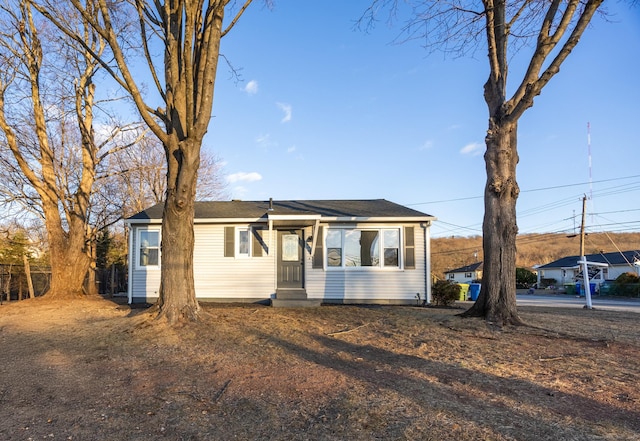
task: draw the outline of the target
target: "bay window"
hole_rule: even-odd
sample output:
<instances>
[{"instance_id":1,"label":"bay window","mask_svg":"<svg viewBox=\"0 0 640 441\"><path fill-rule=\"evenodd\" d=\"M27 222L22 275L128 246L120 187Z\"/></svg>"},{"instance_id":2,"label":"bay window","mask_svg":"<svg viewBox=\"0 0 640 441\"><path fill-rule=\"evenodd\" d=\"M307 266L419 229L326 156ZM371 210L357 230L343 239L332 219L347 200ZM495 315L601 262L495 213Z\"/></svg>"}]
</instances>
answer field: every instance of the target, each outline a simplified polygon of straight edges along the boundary
<instances>
[{"instance_id":1,"label":"bay window","mask_svg":"<svg viewBox=\"0 0 640 441\"><path fill-rule=\"evenodd\" d=\"M400 228L367 228L359 229L333 228L328 230L325 238L326 250L326 267L331 268L352 268L363 267L400 268Z\"/></svg>"}]
</instances>

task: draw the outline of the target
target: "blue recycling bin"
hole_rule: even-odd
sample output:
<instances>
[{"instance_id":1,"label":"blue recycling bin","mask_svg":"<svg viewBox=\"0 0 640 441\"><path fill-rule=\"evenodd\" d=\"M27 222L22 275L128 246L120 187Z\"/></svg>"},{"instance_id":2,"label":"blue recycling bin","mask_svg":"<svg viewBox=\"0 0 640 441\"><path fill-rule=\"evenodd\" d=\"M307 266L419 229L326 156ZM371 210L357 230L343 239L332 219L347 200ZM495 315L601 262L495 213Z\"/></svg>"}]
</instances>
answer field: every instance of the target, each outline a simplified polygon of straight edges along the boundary
<instances>
[{"instance_id":1,"label":"blue recycling bin","mask_svg":"<svg viewBox=\"0 0 640 441\"><path fill-rule=\"evenodd\" d=\"M472 301L476 301L478 298L480 292L481 286L481 284L477 283L472 283L469 285L469 289L470 297Z\"/></svg>"},{"instance_id":2,"label":"blue recycling bin","mask_svg":"<svg viewBox=\"0 0 640 441\"><path fill-rule=\"evenodd\" d=\"M581 282L576 282L575 286L576 288L576 292L581 296L586 296L585 287ZM591 296L596 294L596 283L589 283Z\"/></svg>"}]
</instances>

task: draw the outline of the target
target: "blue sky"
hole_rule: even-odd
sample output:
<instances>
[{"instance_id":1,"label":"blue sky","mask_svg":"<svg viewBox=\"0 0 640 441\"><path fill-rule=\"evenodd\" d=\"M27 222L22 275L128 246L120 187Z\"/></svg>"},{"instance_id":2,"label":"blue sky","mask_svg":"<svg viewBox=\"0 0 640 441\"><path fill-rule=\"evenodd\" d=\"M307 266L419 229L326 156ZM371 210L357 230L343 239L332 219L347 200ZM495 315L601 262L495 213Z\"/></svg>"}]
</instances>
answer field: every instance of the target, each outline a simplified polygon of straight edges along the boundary
<instances>
[{"instance_id":1,"label":"blue sky","mask_svg":"<svg viewBox=\"0 0 640 441\"><path fill-rule=\"evenodd\" d=\"M384 198L438 217L431 233L437 236L480 234L483 212L483 189L486 177L483 158L487 113L481 89L489 71L484 50L465 58L444 57L441 53L427 53L418 42L391 44L399 30L381 22L370 34L354 29L354 22L368 4L368 0L328 0L321 3L304 0L277 0L271 12L256 0L222 43L222 53L241 74L242 82L233 81L225 64L219 66L213 117L204 146L223 160L232 198L245 200L286 199L359 199ZM608 2L613 14L609 22L596 20L560 70L520 121L518 181L522 192L518 202L518 224L522 233L570 231L579 226L583 195L589 195L587 224L590 231L640 231L640 153L638 138L640 119L640 8L630 10L616 2ZM511 65L511 79L516 79L520 65L516 57ZM591 164L589 168L587 124L590 124Z\"/></svg>"}]
</instances>

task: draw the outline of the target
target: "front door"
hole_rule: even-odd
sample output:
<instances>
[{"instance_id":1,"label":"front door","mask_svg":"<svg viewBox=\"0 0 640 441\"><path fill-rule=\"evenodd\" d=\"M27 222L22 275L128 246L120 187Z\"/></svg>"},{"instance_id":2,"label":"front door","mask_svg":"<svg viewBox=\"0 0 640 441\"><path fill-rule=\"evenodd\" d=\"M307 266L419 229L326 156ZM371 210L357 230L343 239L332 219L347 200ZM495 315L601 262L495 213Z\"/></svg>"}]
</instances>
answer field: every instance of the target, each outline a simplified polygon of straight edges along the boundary
<instances>
[{"instance_id":1,"label":"front door","mask_svg":"<svg viewBox=\"0 0 640 441\"><path fill-rule=\"evenodd\" d=\"M304 287L304 267L303 254L304 247L303 230L278 230L278 288L288 288L295 289Z\"/></svg>"}]
</instances>

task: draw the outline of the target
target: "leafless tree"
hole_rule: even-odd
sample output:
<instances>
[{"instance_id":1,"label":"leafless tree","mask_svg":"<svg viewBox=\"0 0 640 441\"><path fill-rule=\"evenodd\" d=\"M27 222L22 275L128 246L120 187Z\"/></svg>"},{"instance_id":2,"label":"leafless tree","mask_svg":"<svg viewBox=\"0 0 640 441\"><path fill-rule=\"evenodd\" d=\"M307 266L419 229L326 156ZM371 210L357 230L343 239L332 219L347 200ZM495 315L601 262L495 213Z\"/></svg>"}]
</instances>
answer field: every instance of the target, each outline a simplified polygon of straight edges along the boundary
<instances>
[{"instance_id":1,"label":"leafless tree","mask_svg":"<svg viewBox=\"0 0 640 441\"><path fill-rule=\"evenodd\" d=\"M194 234L193 229L194 205L201 146L211 118L221 39L233 27L252 1L210 0L147 1L143 0L112 2L105 0L68 0L75 9L108 44L110 51L107 57L91 50L87 43L66 18L57 14L58 2L51 0L34 0L37 10L93 55L129 95L147 126L162 143L167 163L167 180L162 239L163 261L158 303L159 317L166 317L170 323L182 321L196 320L199 308L196 298L193 271ZM147 69L145 74L133 71L141 65L132 57L142 54ZM147 78L155 87L147 91L140 79ZM132 27L127 17L137 17L138 27ZM230 13L230 20L225 20L225 13Z\"/></svg>"},{"instance_id":2,"label":"leafless tree","mask_svg":"<svg viewBox=\"0 0 640 441\"><path fill-rule=\"evenodd\" d=\"M482 47L487 50L490 72L484 87L484 96L489 113L485 158L487 178L484 195L485 205L483 228L484 267L482 288L476 303L466 312L465 316L480 316L498 324L521 324L516 307L515 287L517 222L516 217L516 203L519 193L516 177L516 166L518 162L517 139L518 121L527 109L533 106L534 99L559 71L561 65L575 47L604 0L556 0L542 1L520 0L508 1L486 0L481 1L461 0L439 1L411 0L374 0L358 22L365 27L379 19L382 11L390 12L389 19L397 19L401 5L409 5L411 11L403 29L402 39L420 39L428 49L438 48L461 56ZM531 48L528 66L522 77L515 80L512 94L508 94L508 70L515 51L523 51L527 46Z\"/></svg>"},{"instance_id":3,"label":"leafless tree","mask_svg":"<svg viewBox=\"0 0 640 441\"><path fill-rule=\"evenodd\" d=\"M3 153L1 162L7 178L0 189L10 202L19 202L26 209L41 216L46 229L51 265L51 286L47 295L54 298L69 298L83 295L84 277L93 275L89 270L93 261L92 244L97 224L112 221L113 213L108 216L106 210L95 210L96 186L102 162L110 154L124 147L117 143L120 133L127 130L124 126L117 127L101 136L96 136L97 106L95 78L99 73L99 64L88 52L103 53L105 46L104 41L76 14L76 30L84 39L86 47L80 51L69 45L69 40L50 33L52 27L37 21L27 0L5 1L1 6L2 31L0 35L0 62L3 68L0 77L0 132L3 136ZM66 10L69 16L73 15L73 10ZM88 283L90 291L94 284Z\"/></svg>"},{"instance_id":4,"label":"leafless tree","mask_svg":"<svg viewBox=\"0 0 640 441\"><path fill-rule=\"evenodd\" d=\"M166 173L167 167L162 146L154 135L144 136L136 145L136 148L122 150L109 159L108 166L111 175L109 186L110 190L106 195L107 199L115 197L123 202L122 209L123 217L127 217L156 204L163 202L166 191ZM196 199L201 200L222 200L228 198L227 187L224 177L222 162L220 158L205 150L202 151L196 187Z\"/></svg>"}]
</instances>

